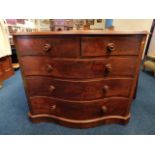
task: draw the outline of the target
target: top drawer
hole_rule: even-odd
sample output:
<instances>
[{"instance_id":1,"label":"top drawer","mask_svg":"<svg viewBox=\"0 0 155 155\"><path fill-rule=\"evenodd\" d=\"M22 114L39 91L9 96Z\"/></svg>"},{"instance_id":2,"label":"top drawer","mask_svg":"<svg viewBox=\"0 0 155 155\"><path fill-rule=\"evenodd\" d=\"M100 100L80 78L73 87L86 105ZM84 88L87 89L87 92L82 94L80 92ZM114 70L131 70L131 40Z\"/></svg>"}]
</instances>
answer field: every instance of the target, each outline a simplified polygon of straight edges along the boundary
<instances>
[{"instance_id":1,"label":"top drawer","mask_svg":"<svg viewBox=\"0 0 155 155\"><path fill-rule=\"evenodd\" d=\"M48 55L54 57L72 57L70 58L78 57L80 52L80 41L79 37L73 36L69 36L65 37L61 36L17 36L15 39L17 50L21 56L30 55Z\"/></svg>"},{"instance_id":2,"label":"top drawer","mask_svg":"<svg viewBox=\"0 0 155 155\"><path fill-rule=\"evenodd\" d=\"M125 35L121 36L106 36L86 37L82 37L82 56L87 57L99 56L112 55L138 55L142 38L142 36L138 35Z\"/></svg>"}]
</instances>

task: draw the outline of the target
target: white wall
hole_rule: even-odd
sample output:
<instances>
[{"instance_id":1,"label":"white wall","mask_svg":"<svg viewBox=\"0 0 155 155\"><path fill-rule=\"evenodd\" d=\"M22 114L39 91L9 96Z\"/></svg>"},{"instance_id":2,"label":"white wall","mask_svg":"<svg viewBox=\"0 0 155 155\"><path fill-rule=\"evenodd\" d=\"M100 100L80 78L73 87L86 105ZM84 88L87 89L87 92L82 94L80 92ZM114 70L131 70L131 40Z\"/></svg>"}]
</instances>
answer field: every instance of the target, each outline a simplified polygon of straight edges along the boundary
<instances>
[{"instance_id":1,"label":"white wall","mask_svg":"<svg viewBox=\"0 0 155 155\"><path fill-rule=\"evenodd\" d=\"M116 30L127 30L136 31L145 30L150 31L150 30L152 23L153 19L114 19L113 22L113 24Z\"/></svg>"},{"instance_id":2,"label":"white wall","mask_svg":"<svg viewBox=\"0 0 155 155\"><path fill-rule=\"evenodd\" d=\"M155 29L154 29L151 40L150 45L148 50L148 54L154 54L155 56Z\"/></svg>"}]
</instances>

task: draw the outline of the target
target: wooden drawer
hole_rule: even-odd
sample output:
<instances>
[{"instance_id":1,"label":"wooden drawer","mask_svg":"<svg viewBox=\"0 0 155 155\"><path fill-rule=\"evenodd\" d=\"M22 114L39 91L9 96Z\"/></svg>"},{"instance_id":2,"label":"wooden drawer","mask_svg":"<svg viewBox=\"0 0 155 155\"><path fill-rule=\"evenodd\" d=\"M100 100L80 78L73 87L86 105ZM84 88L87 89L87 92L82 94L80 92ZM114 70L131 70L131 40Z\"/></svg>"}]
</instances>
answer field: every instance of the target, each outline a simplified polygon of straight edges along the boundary
<instances>
[{"instance_id":1,"label":"wooden drawer","mask_svg":"<svg viewBox=\"0 0 155 155\"><path fill-rule=\"evenodd\" d=\"M87 100L96 99L113 96L120 96L129 97L133 80L128 78L120 79L118 78L114 79L110 79L90 80L83 80L79 81L75 80L63 80L53 79L46 77L28 77L30 78L26 78L27 89L29 94L29 96L46 96L60 98L64 99L79 100Z\"/></svg>"},{"instance_id":2,"label":"wooden drawer","mask_svg":"<svg viewBox=\"0 0 155 155\"><path fill-rule=\"evenodd\" d=\"M2 64L0 62L0 80L2 80L4 76L4 73Z\"/></svg>"},{"instance_id":3,"label":"wooden drawer","mask_svg":"<svg viewBox=\"0 0 155 155\"><path fill-rule=\"evenodd\" d=\"M136 36L132 36L128 35L130 36L109 36L91 37L82 37L82 41L81 45L82 49L82 56L87 57L97 56L114 55L138 55L142 38L143 37L138 35Z\"/></svg>"},{"instance_id":4,"label":"wooden drawer","mask_svg":"<svg viewBox=\"0 0 155 155\"><path fill-rule=\"evenodd\" d=\"M74 37L76 36L70 37L63 37L59 36L55 37L47 36L30 36L32 37L24 36L18 36L15 41L17 46L16 47L18 52L21 56L30 55L48 55L54 57L76 57L80 56L80 41L79 37Z\"/></svg>"},{"instance_id":5,"label":"wooden drawer","mask_svg":"<svg viewBox=\"0 0 155 155\"><path fill-rule=\"evenodd\" d=\"M67 78L97 78L105 76L115 77L118 76L128 76L133 77L135 74L136 65L137 61L137 57L112 57L100 59L52 59L48 57L43 57L39 56L35 57L27 56L25 57L21 57L20 59L23 69L24 74L25 76L32 75L43 75L56 77Z\"/></svg>"},{"instance_id":6,"label":"wooden drawer","mask_svg":"<svg viewBox=\"0 0 155 155\"><path fill-rule=\"evenodd\" d=\"M62 118L79 119L91 119L106 116L117 115L122 116L126 116L129 112L129 100L126 98L110 98L102 100L84 101L73 102L68 100L58 100L53 98L45 97L32 97L30 98L31 106L31 112L33 115L38 114L51 114L57 116L64 117Z\"/></svg>"},{"instance_id":7,"label":"wooden drawer","mask_svg":"<svg viewBox=\"0 0 155 155\"><path fill-rule=\"evenodd\" d=\"M14 74L14 73L11 60L10 56L5 56L7 57L0 58L0 80L4 80L8 78Z\"/></svg>"}]
</instances>

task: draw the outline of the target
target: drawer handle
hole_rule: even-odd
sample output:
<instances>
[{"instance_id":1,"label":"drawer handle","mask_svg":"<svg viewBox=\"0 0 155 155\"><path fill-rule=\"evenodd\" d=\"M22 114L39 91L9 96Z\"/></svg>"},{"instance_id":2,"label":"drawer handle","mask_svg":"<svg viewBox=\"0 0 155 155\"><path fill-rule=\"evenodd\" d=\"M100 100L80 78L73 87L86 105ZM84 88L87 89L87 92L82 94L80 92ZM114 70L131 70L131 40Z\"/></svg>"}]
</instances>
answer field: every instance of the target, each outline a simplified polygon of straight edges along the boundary
<instances>
[{"instance_id":1,"label":"drawer handle","mask_svg":"<svg viewBox=\"0 0 155 155\"><path fill-rule=\"evenodd\" d=\"M110 73L112 71L112 67L111 64L106 64L105 67L105 71L106 73Z\"/></svg>"},{"instance_id":2,"label":"drawer handle","mask_svg":"<svg viewBox=\"0 0 155 155\"><path fill-rule=\"evenodd\" d=\"M43 46L43 51L46 52L48 52L51 48L51 44L47 43Z\"/></svg>"},{"instance_id":3,"label":"drawer handle","mask_svg":"<svg viewBox=\"0 0 155 155\"><path fill-rule=\"evenodd\" d=\"M102 106L101 108L103 113L106 113L107 111L107 107L106 106Z\"/></svg>"},{"instance_id":4,"label":"drawer handle","mask_svg":"<svg viewBox=\"0 0 155 155\"><path fill-rule=\"evenodd\" d=\"M52 85L49 87L49 89L52 93L56 88Z\"/></svg>"},{"instance_id":5,"label":"drawer handle","mask_svg":"<svg viewBox=\"0 0 155 155\"><path fill-rule=\"evenodd\" d=\"M115 50L115 44L113 43L108 43L107 48L108 52L111 52Z\"/></svg>"},{"instance_id":6,"label":"drawer handle","mask_svg":"<svg viewBox=\"0 0 155 155\"><path fill-rule=\"evenodd\" d=\"M53 69L53 67L52 66L48 64L46 67L47 72L51 72Z\"/></svg>"},{"instance_id":7,"label":"drawer handle","mask_svg":"<svg viewBox=\"0 0 155 155\"><path fill-rule=\"evenodd\" d=\"M109 90L109 86L107 85L106 84L103 88L104 93L107 93Z\"/></svg>"},{"instance_id":8,"label":"drawer handle","mask_svg":"<svg viewBox=\"0 0 155 155\"><path fill-rule=\"evenodd\" d=\"M55 110L56 109L56 105L51 105L50 108L51 110Z\"/></svg>"}]
</instances>

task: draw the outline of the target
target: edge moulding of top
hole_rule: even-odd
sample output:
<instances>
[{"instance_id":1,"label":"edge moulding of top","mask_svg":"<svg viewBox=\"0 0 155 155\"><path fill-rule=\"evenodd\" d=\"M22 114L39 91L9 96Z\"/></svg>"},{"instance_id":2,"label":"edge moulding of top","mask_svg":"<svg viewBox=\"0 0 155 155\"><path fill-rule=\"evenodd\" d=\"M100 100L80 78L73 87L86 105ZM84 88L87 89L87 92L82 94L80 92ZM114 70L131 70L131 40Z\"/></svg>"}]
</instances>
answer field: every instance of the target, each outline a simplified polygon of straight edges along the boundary
<instances>
[{"instance_id":1,"label":"edge moulding of top","mask_svg":"<svg viewBox=\"0 0 155 155\"><path fill-rule=\"evenodd\" d=\"M38 32L18 32L13 34L14 36L27 35L128 35L143 34L147 35L150 33L147 31L120 31L104 30L72 30L68 31L52 31L40 32L42 31Z\"/></svg>"}]
</instances>

